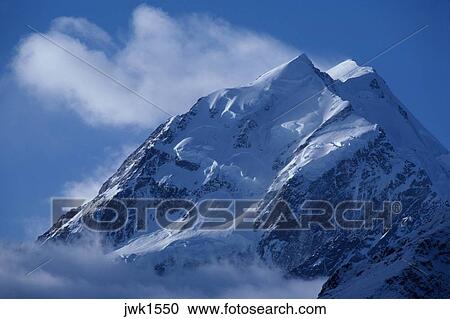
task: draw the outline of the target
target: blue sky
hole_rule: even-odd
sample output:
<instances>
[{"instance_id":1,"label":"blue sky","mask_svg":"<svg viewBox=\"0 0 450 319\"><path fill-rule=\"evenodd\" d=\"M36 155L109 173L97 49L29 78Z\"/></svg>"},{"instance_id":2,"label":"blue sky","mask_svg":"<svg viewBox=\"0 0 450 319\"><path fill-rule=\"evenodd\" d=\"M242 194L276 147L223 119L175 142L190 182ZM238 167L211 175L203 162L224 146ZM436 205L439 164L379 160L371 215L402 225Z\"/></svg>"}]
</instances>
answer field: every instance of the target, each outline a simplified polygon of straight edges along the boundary
<instances>
[{"instance_id":1,"label":"blue sky","mask_svg":"<svg viewBox=\"0 0 450 319\"><path fill-rule=\"evenodd\" d=\"M450 113L450 10L448 1L291 1L281 4L275 1L242 2L236 1L81 1L76 2L4 0L0 2L0 26L2 31L0 45L0 192L3 206L0 212L0 239L14 241L34 238L51 223L49 197L67 194L83 194L91 192L135 145L143 141L163 115L117 87L80 67L67 57L56 55L50 60L26 60L28 52L37 52L44 58L54 53L50 45L32 42L27 24L43 32L48 32L113 73L129 85L137 88L147 97L175 112L183 111L194 97L225 85L239 84L249 80L298 52L304 52L325 69L349 57L363 63L422 26L429 25L426 29L378 58L371 63L410 111L449 149L450 143L448 120ZM146 37L145 32L167 26L174 29L163 36ZM176 47L181 41L185 50L158 51L173 40ZM166 87L175 83L167 95L154 85L155 78ZM149 56L161 59L159 64L151 63ZM185 61L192 68L179 65L180 61ZM195 44L193 49L185 45L191 41ZM101 96L104 90L108 91L108 97ZM76 81L84 76L88 81ZM205 84L204 77L212 80ZM168 55L165 61L160 55Z\"/></svg>"}]
</instances>

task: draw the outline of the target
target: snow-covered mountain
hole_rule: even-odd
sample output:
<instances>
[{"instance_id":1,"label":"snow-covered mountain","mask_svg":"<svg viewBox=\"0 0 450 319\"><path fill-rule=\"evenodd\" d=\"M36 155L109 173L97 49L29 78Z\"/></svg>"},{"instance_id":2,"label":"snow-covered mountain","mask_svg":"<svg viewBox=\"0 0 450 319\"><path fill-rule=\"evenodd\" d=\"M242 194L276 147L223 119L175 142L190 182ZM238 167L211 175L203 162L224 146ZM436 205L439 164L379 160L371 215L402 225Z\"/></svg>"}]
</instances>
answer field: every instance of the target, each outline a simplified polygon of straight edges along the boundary
<instances>
[{"instance_id":1,"label":"snow-covered mountain","mask_svg":"<svg viewBox=\"0 0 450 319\"><path fill-rule=\"evenodd\" d=\"M40 237L40 241L56 240L71 241L83 236L89 231L83 226L82 217L87 214L94 214L114 198L186 198L196 202L206 198L261 199L258 209L267 213L279 200L284 200L297 213L305 199L321 199L336 204L347 199L369 200L380 206L385 201L401 201L402 212L394 216L392 229L385 229L378 223L371 229L327 230L317 227L307 230L280 230L276 222L268 231L204 231L195 226L191 229L167 230L159 228L151 216L147 232L137 232L135 216L129 219L125 228L101 234L103 242L113 247L110 252L128 261L146 260L160 273L224 258L239 263L257 259L272 267L280 268L289 275L310 278L329 276L321 292L320 297L450 297L449 221L450 157L448 152L414 117L391 92L384 81L372 68L347 60L325 72L318 70L304 54L293 60L269 71L248 85L216 91L198 100L189 112L171 118L157 128L103 185L93 200L63 216L51 229Z\"/></svg>"}]
</instances>

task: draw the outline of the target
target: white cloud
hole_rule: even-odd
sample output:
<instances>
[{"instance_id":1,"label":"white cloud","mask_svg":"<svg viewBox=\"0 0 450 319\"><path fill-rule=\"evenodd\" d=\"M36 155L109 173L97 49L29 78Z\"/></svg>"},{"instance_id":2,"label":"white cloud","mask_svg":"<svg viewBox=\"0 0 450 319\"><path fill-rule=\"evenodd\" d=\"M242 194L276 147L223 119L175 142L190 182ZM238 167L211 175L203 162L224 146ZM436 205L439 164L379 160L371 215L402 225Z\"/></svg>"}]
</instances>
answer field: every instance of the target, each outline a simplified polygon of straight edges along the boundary
<instances>
[{"instance_id":1,"label":"white cloud","mask_svg":"<svg viewBox=\"0 0 450 319\"><path fill-rule=\"evenodd\" d=\"M139 6L132 14L130 36L122 46L114 44L109 35L97 26L82 18L61 17L55 20L46 35L65 48L104 71L173 114L184 112L200 97L220 88L244 84L251 81L266 70L290 59L297 54L296 50L268 36L233 26L224 21L201 15L192 15L174 19L163 11L147 6ZM43 98L55 100L78 113L89 124L127 125L131 124L143 127L153 127L167 116L107 78L100 74L37 34L31 34L20 43L13 65L16 77L23 86Z\"/></svg>"},{"instance_id":2,"label":"white cloud","mask_svg":"<svg viewBox=\"0 0 450 319\"><path fill-rule=\"evenodd\" d=\"M84 39L97 41L95 43L107 45L111 44L112 40L108 34L103 30L94 24L83 18L64 17L60 17L52 20L52 29L67 34Z\"/></svg>"},{"instance_id":3,"label":"white cloud","mask_svg":"<svg viewBox=\"0 0 450 319\"><path fill-rule=\"evenodd\" d=\"M138 263L125 263L119 260L115 260L101 253L102 248L98 246L87 246L77 245L53 247L49 245L38 247L28 246L0 245L0 298L313 298L317 296L325 280L322 278L308 281L293 279L287 279L278 271L259 265L234 266L225 262L199 266L195 269L190 267L158 276L150 265ZM26 274L45 262L45 264L28 276Z\"/></svg>"},{"instance_id":4,"label":"white cloud","mask_svg":"<svg viewBox=\"0 0 450 319\"><path fill-rule=\"evenodd\" d=\"M70 181L65 184L64 189L63 196L71 198L80 198L90 200L96 196L102 184L111 174L105 173L105 168L101 167L94 171L94 177L90 177L90 176L78 181Z\"/></svg>"}]
</instances>

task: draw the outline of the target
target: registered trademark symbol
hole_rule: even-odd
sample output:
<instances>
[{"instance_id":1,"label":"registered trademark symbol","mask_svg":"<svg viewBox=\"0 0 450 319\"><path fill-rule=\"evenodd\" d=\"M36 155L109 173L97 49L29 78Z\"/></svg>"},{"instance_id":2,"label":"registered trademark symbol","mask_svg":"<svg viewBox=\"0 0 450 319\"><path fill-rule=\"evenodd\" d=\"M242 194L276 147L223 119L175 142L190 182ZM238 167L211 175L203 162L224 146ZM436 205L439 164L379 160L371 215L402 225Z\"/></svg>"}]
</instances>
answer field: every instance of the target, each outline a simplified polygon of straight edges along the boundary
<instances>
[{"instance_id":1,"label":"registered trademark symbol","mask_svg":"<svg viewBox=\"0 0 450 319\"><path fill-rule=\"evenodd\" d=\"M392 212L396 214L400 213L402 210L402 206L401 202L397 201L396 201L392 203Z\"/></svg>"}]
</instances>

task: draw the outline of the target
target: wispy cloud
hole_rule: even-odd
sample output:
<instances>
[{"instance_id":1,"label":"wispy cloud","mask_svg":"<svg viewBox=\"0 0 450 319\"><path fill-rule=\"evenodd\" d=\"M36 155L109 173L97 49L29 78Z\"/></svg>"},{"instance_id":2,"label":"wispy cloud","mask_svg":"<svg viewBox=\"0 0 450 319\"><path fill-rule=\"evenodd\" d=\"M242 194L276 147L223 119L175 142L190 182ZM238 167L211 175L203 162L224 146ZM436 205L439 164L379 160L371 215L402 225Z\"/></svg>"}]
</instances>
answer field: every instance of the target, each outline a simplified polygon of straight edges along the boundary
<instances>
[{"instance_id":1,"label":"wispy cloud","mask_svg":"<svg viewBox=\"0 0 450 319\"><path fill-rule=\"evenodd\" d=\"M112 37L99 27L83 18L62 17L55 20L46 35L56 42L157 104L163 106L169 113L174 114L186 111L200 97L220 88L238 85L249 82L268 69L288 60L297 54L296 50L268 36L230 25L226 21L197 14L175 18L160 10L143 4L133 12L129 37L124 44L113 43ZM30 34L20 44L13 63L14 72L19 82L26 88L41 97L74 110L87 122L91 124L154 126L168 116L68 54L38 34Z\"/></svg>"},{"instance_id":2,"label":"wispy cloud","mask_svg":"<svg viewBox=\"0 0 450 319\"><path fill-rule=\"evenodd\" d=\"M65 34L87 41L91 40L100 45L112 45L112 40L109 34L93 23L89 22L86 18L82 18L64 17L60 17L53 20L51 29L56 30Z\"/></svg>"},{"instance_id":3,"label":"wispy cloud","mask_svg":"<svg viewBox=\"0 0 450 319\"><path fill-rule=\"evenodd\" d=\"M79 246L41 247L25 246L13 247L0 246L0 297L5 298L133 298L172 298L176 297L207 298L312 298L316 297L324 281L323 279L307 281L284 278L280 272L255 264L242 267L234 266L226 263L205 265L194 268L190 267L162 276L157 275L150 265L137 263L126 263L103 254L100 247L92 246Z\"/></svg>"}]
</instances>

